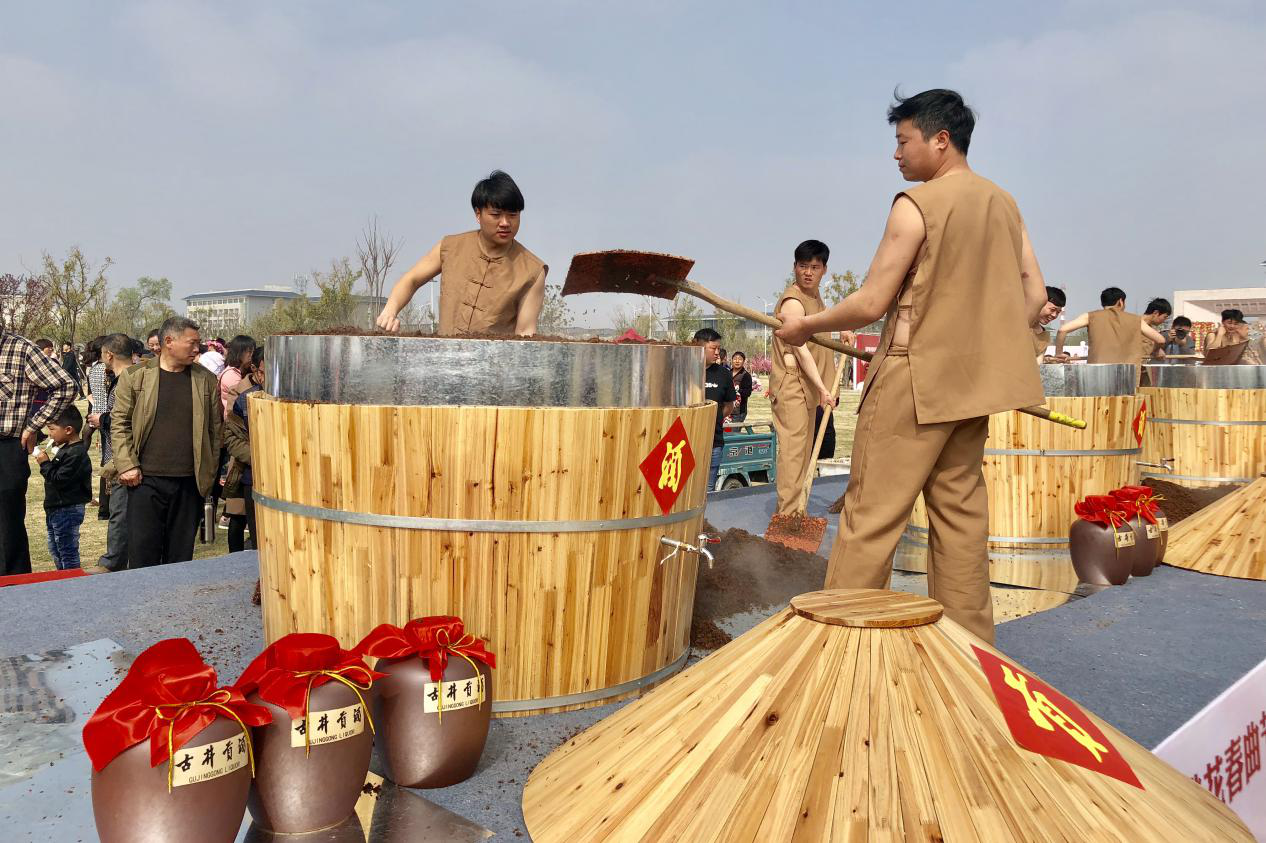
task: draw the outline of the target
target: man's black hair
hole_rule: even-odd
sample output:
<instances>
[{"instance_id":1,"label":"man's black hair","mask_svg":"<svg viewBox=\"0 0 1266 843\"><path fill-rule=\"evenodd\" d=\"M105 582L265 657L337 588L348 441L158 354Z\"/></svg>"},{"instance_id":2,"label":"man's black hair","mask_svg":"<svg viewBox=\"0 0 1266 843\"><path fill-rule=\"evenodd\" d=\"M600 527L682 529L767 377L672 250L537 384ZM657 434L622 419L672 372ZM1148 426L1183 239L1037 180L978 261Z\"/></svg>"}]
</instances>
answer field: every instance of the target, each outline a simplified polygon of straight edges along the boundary
<instances>
[{"instance_id":1,"label":"man's black hair","mask_svg":"<svg viewBox=\"0 0 1266 843\"><path fill-rule=\"evenodd\" d=\"M1244 313L1239 309L1226 309L1221 312L1221 320L1223 321L1232 320L1240 322L1244 322Z\"/></svg>"},{"instance_id":2,"label":"man's black hair","mask_svg":"<svg viewBox=\"0 0 1266 843\"><path fill-rule=\"evenodd\" d=\"M53 342L46 338L36 340L35 345L42 350L46 351L55 347Z\"/></svg>"},{"instance_id":3,"label":"man's black hair","mask_svg":"<svg viewBox=\"0 0 1266 843\"><path fill-rule=\"evenodd\" d=\"M72 427L77 435L82 431L83 421L83 416L76 406L72 403L65 406L52 422L56 427Z\"/></svg>"},{"instance_id":4,"label":"man's black hair","mask_svg":"<svg viewBox=\"0 0 1266 843\"><path fill-rule=\"evenodd\" d=\"M1174 317L1173 324L1173 328L1192 328L1192 322L1188 317L1182 316Z\"/></svg>"},{"instance_id":5,"label":"man's black hair","mask_svg":"<svg viewBox=\"0 0 1266 843\"><path fill-rule=\"evenodd\" d=\"M1146 307L1145 314L1157 313L1161 313L1167 316L1172 314L1173 311L1172 306L1168 300L1164 298L1153 298Z\"/></svg>"},{"instance_id":6,"label":"man's black hair","mask_svg":"<svg viewBox=\"0 0 1266 843\"><path fill-rule=\"evenodd\" d=\"M696 331L693 337L693 342L698 343L707 343L721 340L721 334L714 329L709 327L705 327Z\"/></svg>"},{"instance_id":7,"label":"man's black hair","mask_svg":"<svg viewBox=\"0 0 1266 843\"><path fill-rule=\"evenodd\" d=\"M901 97L898 91L894 91L895 103L889 107L887 114L889 124L894 125L908 118L927 140L943 130L947 131L951 143L965 156L968 151L975 122L975 115L956 91L945 89L931 89L907 98Z\"/></svg>"},{"instance_id":8,"label":"man's black hair","mask_svg":"<svg viewBox=\"0 0 1266 843\"><path fill-rule=\"evenodd\" d=\"M254 349L252 356L252 366L258 369L264 362L264 344L257 344Z\"/></svg>"},{"instance_id":9,"label":"man's black hair","mask_svg":"<svg viewBox=\"0 0 1266 843\"><path fill-rule=\"evenodd\" d=\"M807 263L815 259L819 260L824 266L828 263L830 251L826 244L819 240L812 239L801 242L796 248L793 255L795 263Z\"/></svg>"},{"instance_id":10,"label":"man's black hair","mask_svg":"<svg viewBox=\"0 0 1266 843\"><path fill-rule=\"evenodd\" d=\"M1100 296L1101 306L1105 308L1111 307L1115 305L1119 302L1123 302L1126 298L1126 293L1121 289L1117 287L1110 287L1103 290Z\"/></svg>"},{"instance_id":11,"label":"man's black hair","mask_svg":"<svg viewBox=\"0 0 1266 843\"><path fill-rule=\"evenodd\" d=\"M102 340L101 347L102 351L107 351L116 356L131 357L135 350L137 342L132 339L122 332L109 335Z\"/></svg>"},{"instance_id":12,"label":"man's black hair","mask_svg":"<svg viewBox=\"0 0 1266 843\"><path fill-rule=\"evenodd\" d=\"M495 169L489 176L476 184L471 197L472 208L477 211L489 208L510 212L521 212L525 206L524 198L513 179L505 172Z\"/></svg>"},{"instance_id":13,"label":"man's black hair","mask_svg":"<svg viewBox=\"0 0 1266 843\"><path fill-rule=\"evenodd\" d=\"M1047 301L1061 308L1065 307L1067 299L1064 291L1056 287L1046 286Z\"/></svg>"},{"instance_id":14,"label":"man's black hair","mask_svg":"<svg viewBox=\"0 0 1266 843\"><path fill-rule=\"evenodd\" d=\"M160 328L155 328L150 330L146 337L147 342L148 339L160 336Z\"/></svg>"},{"instance_id":15,"label":"man's black hair","mask_svg":"<svg viewBox=\"0 0 1266 843\"><path fill-rule=\"evenodd\" d=\"M731 359L735 357L742 357L745 362L746 356L745 352L741 351L735 351L730 355Z\"/></svg>"}]
</instances>

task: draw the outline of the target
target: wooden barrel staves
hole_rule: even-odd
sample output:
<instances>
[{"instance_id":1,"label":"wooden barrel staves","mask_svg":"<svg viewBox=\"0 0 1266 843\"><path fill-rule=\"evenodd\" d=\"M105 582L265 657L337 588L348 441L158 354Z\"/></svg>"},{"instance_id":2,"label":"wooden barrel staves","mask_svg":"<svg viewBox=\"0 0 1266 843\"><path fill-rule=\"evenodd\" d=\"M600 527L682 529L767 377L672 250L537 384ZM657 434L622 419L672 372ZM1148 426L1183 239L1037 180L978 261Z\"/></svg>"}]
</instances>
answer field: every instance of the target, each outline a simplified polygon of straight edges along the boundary
<instances>
[{"instance_id":1,"label":"wooden barrel staves","mask_svg":"<svg viewBox=\"0 0 1266 843\"><path fill-rule=\"evenodd\" d=\"M1075 518L1073 504L1090 494L1102 494L1137 481L1141 448L1134 432L1142 400L1135 395L1136 367L1127 364L1041 365L1047 407L1088 421L1085 431L1057 425L1017 412L991 415L984 459L984 472L989 494L989 538L990 578L992 582L1072 592L1079 584L1068 553L1068 531ZM903 570L926 571L929 533L926 507L920 495L897 554L896 566Z\"/></svg>"},{"instance_id":2,"label":"wooden barrel staves","mask_svg":"<svg viewBox=\"0 0 1266 843\"><path fill-rule=\"evenodd\" d=\"M695 543L701 530L715 406L704 401L702 352L698 347L389 337L295 336L270 340L269 389L249 401L265 637L269 642L294 631L326 632L350 647L374 626L429 615L456 615L498 655L492 693L494 712L502 715L572 709L627 696L681 668L686 658L697 568L694 554L668 555L660 537Z\"/></svg>"},{"instance_id":3,"label":"wooden barrel staves","mask_svg":"<svg viewBox=\"0 0 1266 843\"><path fill-rule=\"evenodd\" d=\"M1167 480L1189 487L1209 487L1227 484L1248 484L1266 469L1266 366L1188 366L1160 365L1146 367L1151 386L1139 390L1147 404L1147 423L1144 435L1144 462L1157 464L1143 467L1143 476ZM1168 465L1170 470L1161 469L1158 465Z\"/></svg>"}]
</instances>

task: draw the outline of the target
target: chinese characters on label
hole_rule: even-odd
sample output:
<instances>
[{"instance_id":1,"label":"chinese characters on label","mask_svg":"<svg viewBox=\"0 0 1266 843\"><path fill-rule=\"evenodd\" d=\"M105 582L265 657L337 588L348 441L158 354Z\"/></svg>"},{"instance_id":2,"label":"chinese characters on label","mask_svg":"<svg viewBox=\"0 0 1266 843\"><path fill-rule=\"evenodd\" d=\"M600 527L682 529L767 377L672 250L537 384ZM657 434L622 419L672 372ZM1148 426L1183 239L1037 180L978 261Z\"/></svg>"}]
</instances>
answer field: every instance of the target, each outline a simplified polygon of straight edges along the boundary
<instances>
[{"instance_id":1,"label":"chinese characters on label","mask_svg":"<svg viewBox=\"0 0 1266 843\"><path fill-rule=\"evenodd\" d=\"M436 683L426 683L424 690L424 713L433 713L482 705L485 695L483 674L474 677Z\"/></svg>"},{"instance_id":2,"label":"chinese characters on label","mask_svg":"<svg viewBox=\"0 0 1266 843\"><path fill-rule=\"evenodd\" d=\"M1160 526L1149 523L1145 523L1145 530L1147 538L1150 540L1158 539L1161 533Z\"/></svg>"},{"instance_id":3,"label":"chinese characters on label","mask_svg":"<svg viewBox=\"0 0 1266 843\"><path fill-rule=\"evenodd\" d=\"M1167 517L1158 514L1157 519L1157 525L1160 531L1163 532L1168 531L1169 527Z\"/></svg>"},{"instance_id":4,"label":"chinese characters on label","mask_svg":"<svg viewBox=\"0 0 1266 843\"><path fill-rule=\"evenodd\" d=\"M1115 541L1115 547L1119 549L1127 547L1131 547L1135 545L1135 537L1133 531L1127 528L1123 530L1114 531Z\"/></svg>"},{"instance_id":5,"label":"chinese characters on label","mask_svg":"<svg viewBox=\"0 0 1266 843\"><path fill-rule=\"evenodd\" d=\"M290 747L305 747L305 734L310 722L312 731L307 738L306 745L311 746L326 744L350 738L362 733L365 727L365 715L361 704L357 703L343 708L310 713L309 719L300 718L292 721L290 733Z\"/></svg>"},{"instance_id":6,"label":"chinese characters on label","mask_svg":"<svg viewBox=\"0 0 1266 843\"><path fill-rule=\"evenodd\" d=\"M1263 734L1266 730L1266 710L1258 718L1245 725L1241 734L1233 736L1226 747L1206 763L1203 774L1193 774L1192 780L1206 787L1212 794L1228 804L1232 804L1250 782L1253 776L1261 772L1261 746Z\"/></svg>"},{"instance_id":7,"label":"chinese characters on label","mask_svg":"<svg viewBox=\"0 0 1266 843\"><path fill-rule=\"evenodd\" d=\"M171 758L173 787L195 784L229 774L247 765L249 759L245 733L240 733L233 737L193 747L185 747L176 751Z\"/></svg>"}]
</instances>

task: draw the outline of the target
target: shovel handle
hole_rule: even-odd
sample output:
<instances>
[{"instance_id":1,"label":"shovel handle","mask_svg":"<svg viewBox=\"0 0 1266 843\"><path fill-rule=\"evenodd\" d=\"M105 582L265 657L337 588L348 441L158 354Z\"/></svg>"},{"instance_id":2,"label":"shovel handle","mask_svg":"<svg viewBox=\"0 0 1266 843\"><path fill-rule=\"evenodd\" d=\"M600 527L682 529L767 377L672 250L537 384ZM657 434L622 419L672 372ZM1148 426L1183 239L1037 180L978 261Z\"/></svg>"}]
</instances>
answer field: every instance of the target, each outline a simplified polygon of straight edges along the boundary
<instances>
[{"instance_id":1,"label":"shovel handle","mask_svg":"<svg viewBox=\"0 0 1266 843\"><path fill-rule=\"evenodd\" d=\"M684 292L708 302L719 309L742 317L775 329L779 328L783 325L778 319L719 296L710 290L692 281L657 278L656 280L674 285ZM1034 416L1058 424L1078 429L1085 429L1087 425L1084 420L1071 417L1042 406L1018 408L1018 412ZM809 341L845 355L867 362L873 359L873 354L831 339L823 339L816 336L810 336Z\"/></svg>"}]
</instances>

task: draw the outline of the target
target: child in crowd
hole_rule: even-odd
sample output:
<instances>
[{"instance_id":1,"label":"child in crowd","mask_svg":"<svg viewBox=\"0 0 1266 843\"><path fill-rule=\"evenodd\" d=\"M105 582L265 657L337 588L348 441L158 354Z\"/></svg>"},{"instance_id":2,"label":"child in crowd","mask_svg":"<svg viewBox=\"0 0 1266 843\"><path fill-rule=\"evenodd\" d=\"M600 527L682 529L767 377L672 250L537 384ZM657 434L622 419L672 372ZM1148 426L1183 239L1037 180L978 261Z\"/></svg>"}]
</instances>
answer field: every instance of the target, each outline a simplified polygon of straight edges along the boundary
<instances>
[{"instance_id":1,"label":"child in crowd","mask_svg":"<svg viewBox=\"0 0 1266 843\"><path fill-rule=\"evenodd\" d=\"M45 503L48 547L58 570L80 568L79 533L85 514L85 506L92 498L92 461L80 436L84 418L74 405L70 404L45 428L55 449L41 449L35 457L45 481Z\"/></svg>"}]
</instances>

